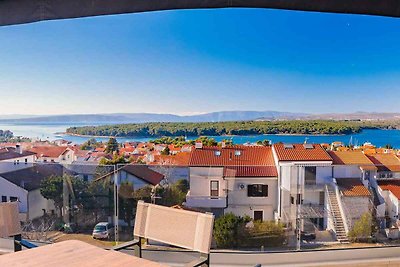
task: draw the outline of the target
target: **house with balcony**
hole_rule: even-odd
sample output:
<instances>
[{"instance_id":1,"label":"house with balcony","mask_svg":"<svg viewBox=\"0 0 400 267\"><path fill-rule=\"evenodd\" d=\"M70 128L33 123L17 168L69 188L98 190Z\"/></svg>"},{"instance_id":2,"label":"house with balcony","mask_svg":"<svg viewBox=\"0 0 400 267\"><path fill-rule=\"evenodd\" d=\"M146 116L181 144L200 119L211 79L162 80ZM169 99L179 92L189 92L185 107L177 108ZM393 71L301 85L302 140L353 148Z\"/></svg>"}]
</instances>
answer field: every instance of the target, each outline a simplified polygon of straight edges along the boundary
<instances>
[{"instance_id":1,"label":"house with balcony","mask_svg":"<svg viewBox=\"0 0 400 267\"><path fill-rule=\"evenodd\" d=\"M376 174L376 178L379 179L385 179L385 178L389 179L393 178L396 179L400 179L400 159L394 154L372 154L367 156L370 160L375 166L377 170Z\"/></svg>"},{"instance_id":2,"label":"house with balcony","mask_svg":"<svg viewBox=\"0 0 400 267\"><path fill-rule=\"evenodd\" d=\"M384 218L384 199L377 193L377 184L375 179L377 171L378 170L375 164L370 160L369 156L365 155L362 151L328 151L333 160L332 170L335 186L339 186L340 189L339 183L349 183L348 189L351 185L358 190L346 190L351 194L345 194L341 191L339 197L345 214L342 216L347 217L348 222L357 220L366 210L365 209L373 211L377 218ZM356 197L364 199L361 201L357 200ZM366 194L366 189L370 193ZM348 228L352 228L350 224ZM373 205L370 204L371 200Z\"/></svg>"},{"instance_id":3,"label":"house with balcony","mask_svg":"<svg viewBox=\"0 0 400 267\"><path fill-rule=\"evenodd\" d=\"M333 161L332 170L332 176L335 178L358 178L362 181L367 188L370 181L370 178L375 176L377 169L374 163L361 151L328 151L329 155L331 156Z\"/></svg>"},{"instance_id":4,"label":"house with balcony","mask_svg":"<svg viewBox=\"0 0 400 267\"><path fill-rule=\"evenodd\" d=\"M332 183L332 159L328 153L318 144L288 144L278 143L273 145L273 153L277 167L279 177L278 186L278 199L280 199L278 206L278 216L281 220L294 228L305 228L305 226L296 225L298 218L306 218L312 225L315 229L326 229L328 224L328 215L326 211L327 196L326 193L326 185Z\"/></svg>"},{"instance_id":5,"label":"house with balcony","mask_svg":"<svg viewBox=\"0 0 400 267\"><path fill-rule=\"evenodd\" d=\"M195 208L211 212L218 216L230 212L240 216L248 215L255 220L274 220L278 205L278 196L277 192L278 180L278 175L274 161L271 147L257 146L237 146L207 147L197 144L191 155L189 162L189 172L190 190L187 195L185 206Z\"/></svg>"},{"instance_id":6,"label":"house with balcony","mask_svg":"<svg viewBox=\"0 0 400 267\"><path fill-rule=\"evenodd\" d=\"M396 155L392 154L372 154L367 156L375 165L377 169L376 175L371 179L376 185L376 190L379 196L383 199L385 204L384 211L384 219L382 220L381 227L389 227L393 225L397 225L399 219L400 175L400 161Z\"/></svg>"}]
</instances>

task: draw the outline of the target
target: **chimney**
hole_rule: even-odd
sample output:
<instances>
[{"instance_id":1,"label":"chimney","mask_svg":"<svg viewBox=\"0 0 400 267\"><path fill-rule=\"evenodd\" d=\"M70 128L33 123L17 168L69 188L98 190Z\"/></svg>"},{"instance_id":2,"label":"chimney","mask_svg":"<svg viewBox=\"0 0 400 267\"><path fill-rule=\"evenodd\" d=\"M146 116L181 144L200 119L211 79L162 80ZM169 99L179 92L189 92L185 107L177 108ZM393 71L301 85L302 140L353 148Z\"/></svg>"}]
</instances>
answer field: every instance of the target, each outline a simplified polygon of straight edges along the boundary
<instances>
[{"instance_id":1,"label":"chimney","mask_svg":"<svg viewBox=\"0 0 400 267\"><path fill-rule=\"evenodd\" d=\"M222 141L221 143L221 147L224 148L226 147L226 145L225 141Z\"/></svg>"},{"instance_id":2,"label":"chimney","mask_svg":"<svg viewBox=\"0 0 400 267\"><path fill-rule=\"evenodd\" d=\"M15 149L17 153L22 154L22 148L20 144L16 144L16 149Z\"/></svg>"},{"instance_id":3,"label":"chimney","mask_svg":"<svg viewBox=\"0 0 400 267\"><path fill-rule=\"evenodd\" d=\"M202 149L203 147L203 145L201 141L196 141L195 145L195 149Z\"/></svg>"}]
</instances>

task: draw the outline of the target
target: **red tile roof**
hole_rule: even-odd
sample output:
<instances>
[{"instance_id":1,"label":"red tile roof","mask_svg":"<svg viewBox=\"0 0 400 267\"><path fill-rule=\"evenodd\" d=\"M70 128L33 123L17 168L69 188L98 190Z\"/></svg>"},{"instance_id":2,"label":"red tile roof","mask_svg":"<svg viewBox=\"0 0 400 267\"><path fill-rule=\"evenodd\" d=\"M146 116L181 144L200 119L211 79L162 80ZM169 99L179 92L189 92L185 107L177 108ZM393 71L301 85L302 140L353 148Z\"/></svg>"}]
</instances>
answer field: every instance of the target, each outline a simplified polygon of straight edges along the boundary
<instances>
[{"instance_id":1,"label":"red tile roof","mask_svg":"<svg viewBox=\"0 0 400 267\"><path fill-rule=\"evenodd\" d=\"M395 154L375 154L373 155L368 155L368 157L375 165L378 169L378 171L385 171L400 172L400 161Z\"/></svg>"},{"instance_id":2,"label":"red tile roof","mask_svg":"<svg viewBox=\"0 0 400 267\"><path fill-rule=\"evenodd\" d=\"M372 161L365 155L360 151L328 151L328 153L331 157L333 160L333 164L336 165L358 165L364 170L375 170L377 169Z\"/></svg>"},{"instance_id":3,"label":"red tile roof","mask_svg":"<svg viewBox=\"0 0 400 267\"><path fill-rule=\"evenodd\" d=\"M367 188L363 185L360 179L356 178L339 178L341 179L336 179L339 189L343 194L344 196L353 197L367 197L371 196L371 194Z\"/></svg>"},{"instance_id":4,"label":"red tile roof","mask_svg":"<svg viewBox=\"0 0 400 267\"><path fill-rule=\"evenodd\" d=\"M58 146L35 146L28 150L36 154L40 157L45 157L56 158L63 154L64 152L67 148L66 147Z\"/></svg>"},{"instance_id":5,"label":"red tile roof","mask_svg":"<svg viewBox=\"0 0 400 267\"><path fill-rule=\"evenodd\" d=\"M292 148L282 143L278 143L273 145L279 161L332 161L332 159L326 151L318 144L291 144ZM307 145L311 148L306 148Z\"/></svg>"},{"instance_id":6,"label":"red tile roof","mask_svg":"<svg viewBox=\"0 0 400 267\"><path fill-rule=\"evenodd\" d=\"M229 166L224 168L224 176L227 177L277 177L278 175L277 170L275 166Z\"/></svg>"},{"instance_id":7,"label":"red tile roof","mask_svg":"<svg viewBox=\"0 0 400 267\"><path fill-rule=\"evenodd\" d=\"M190 152L180 152L175 155L154 155L154 162L150 162L149 165L164 165L183 166L188 166L189 164L190 156Z\"/></svg>"},{"instance_id":8,"label":"red tile roof","mask_svg":"<svg viewBox=\"0 0 400 267\"><path fill-rule=\"evenodd\" d=\"M400 199L400 181L396 181L381 180L377 181L379 187L383 190L387 190L389 191L399 199Z\"/></svg>"},{"instance_id":9,"label":"red tile roof","mask_svg":"<svg viewBox=\"0 0 400 267\"><path fill-rule=\"evenodd\" d=\"M277 172L273 156L271 147L255 146L242 146L231 146L223 148L221 147L204 147L200 149L196 149L192 150L189 165L193 167L199 166L200 167L225 167L225 175L229 176L264 177L273 177L277 176Z\"/></svg>"},{"instance_id":10,"label":"red tile roof","mask_svg":"<svg viewBox=\"0 0 400 267\"><path fill-rule=\"evenodd\" d=\"M122 170L123 170L147 182L153 185L157 185L158 184L164 179L164 175L155 171L151 170L148 166L144 165L135 165L131 164L123 167Z\"/></svg>"}]
</instances>

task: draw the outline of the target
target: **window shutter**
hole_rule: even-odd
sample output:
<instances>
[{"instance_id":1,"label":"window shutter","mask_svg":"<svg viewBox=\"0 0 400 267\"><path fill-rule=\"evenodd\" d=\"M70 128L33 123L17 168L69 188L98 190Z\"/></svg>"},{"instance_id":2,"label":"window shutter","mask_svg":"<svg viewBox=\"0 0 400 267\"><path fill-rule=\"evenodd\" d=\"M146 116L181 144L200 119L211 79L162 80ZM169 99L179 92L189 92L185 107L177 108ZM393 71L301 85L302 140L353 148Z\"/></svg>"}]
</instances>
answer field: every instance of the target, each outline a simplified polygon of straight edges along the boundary
<instances>
[{"instance_id":1,"label":"window shutter","mask_svg":"<svg viewBox=\"0 0 400 267\"><path fill-rule=\"evenodd\" d=\"M247 187L248 191L248 196L253 196L253 189L252 191L253 187L252 185L248 185L248 189Z\"/></svg>"},{"instance_id":2,"label":"window shutter","mask_svg":"<svg viewBox=\"0 0 400 267\"><path fill-rule=\"evenodd\" d=\"M262 196L268 196L268 185L262 185Z\"/></svg>"}]
</instances>

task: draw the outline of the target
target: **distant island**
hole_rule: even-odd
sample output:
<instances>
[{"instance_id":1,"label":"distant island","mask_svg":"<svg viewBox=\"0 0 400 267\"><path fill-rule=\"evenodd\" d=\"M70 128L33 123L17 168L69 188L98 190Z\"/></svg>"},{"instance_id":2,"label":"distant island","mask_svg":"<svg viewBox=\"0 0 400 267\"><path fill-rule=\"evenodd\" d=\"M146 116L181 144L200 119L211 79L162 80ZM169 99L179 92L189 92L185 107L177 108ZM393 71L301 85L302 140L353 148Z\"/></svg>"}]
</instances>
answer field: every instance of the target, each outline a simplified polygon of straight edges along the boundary
<instances>
[{"instance_id":1,"label":"distant island","mask_svg":"<svg viewBox=\"0 0 400 267\"><path fill-rule=\"evenodd\" d=\"M366 112L344 113L334 113L316 114L298 113L274 111L219 111L215 112L192 115L160 114L154 113L121 113L99 114L75 114L53 115L45 115L41 116L35 115L0 115L0 123L13 124L52 124L91 125L121 124L134 123L161 122L216 122L239 121L251 121L302 120L331 120L344 121L348 120L355 121L396 121L400 120L400 113L386 113Z\"/></svg>"},{"instance_id":2,"label":"distant island","mask_svg":"<svg viewBox=\"0 0 400 267\"><path fill-rule=\"evenodd\" d=\"M174 136L212 136L235 135L252 135L275 134L293 134L316 135L342 135L358 133L363 129L396 129L400 125L400 121L345 121L323 120L290 120L286 121L244 121L222 122L204 122L192 123L170 122L139 123L131 124L121 124L97 126L69 127L66 131L68 135L93 136L134 137L151 137Z\"/></svg>"}]
</instances>

